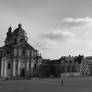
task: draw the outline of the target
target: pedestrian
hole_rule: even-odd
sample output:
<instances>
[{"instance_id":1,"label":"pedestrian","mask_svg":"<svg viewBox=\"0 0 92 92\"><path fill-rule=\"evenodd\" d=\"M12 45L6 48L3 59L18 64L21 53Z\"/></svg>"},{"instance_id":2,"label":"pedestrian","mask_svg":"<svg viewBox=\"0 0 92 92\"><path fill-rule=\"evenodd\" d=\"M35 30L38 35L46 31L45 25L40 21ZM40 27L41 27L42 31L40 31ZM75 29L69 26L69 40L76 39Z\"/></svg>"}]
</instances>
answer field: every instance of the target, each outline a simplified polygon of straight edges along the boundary
<instances>
[{"instance_id":1,"label":"pedestrian","mask_svg":"<svg viewBox=\"0 0 92 92\"><path fill-rule=\"evenodd\" d=\"M61 79L61 85L63 85L63 79Z\"/></svg>"},{"instance_id":2,"label":"pedestrian","mask_svg":"<svg viewBox=\"0 0 92 92\"><path fill-rule=\"evenodd\" d=\"M63 79L63 74L61 74L61 84L62 86L64 82Z\"/></svg>"}]
</instances>

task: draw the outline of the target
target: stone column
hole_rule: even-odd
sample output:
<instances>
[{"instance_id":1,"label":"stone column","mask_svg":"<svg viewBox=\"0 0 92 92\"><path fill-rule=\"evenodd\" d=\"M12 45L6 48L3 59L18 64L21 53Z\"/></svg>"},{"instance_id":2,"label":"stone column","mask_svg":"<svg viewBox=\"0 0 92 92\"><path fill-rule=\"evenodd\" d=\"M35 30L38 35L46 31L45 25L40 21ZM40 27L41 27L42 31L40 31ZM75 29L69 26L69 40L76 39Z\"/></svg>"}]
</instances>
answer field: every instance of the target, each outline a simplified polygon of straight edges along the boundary
<instances>
[{"instance_id":1,"label":"stone column","mask_svg":"<svg viewBox=\"0 0 92 92\"><path fill-rule=\"evenodd\" d=\"M67 64L69 63L65 63L65 73L67 77L67 75L68 65Z\"/></svg>"},{"instance_id":2,"label":"stone column","mask_svg":"<svg viewBox=\"0 0 92 92\"><path fill-rule=\"evenodd\" d=\"M13 62L13 77L17 76L16 75L16 59L14 59Z\"/></svg>"},{"instance_id":3,"label":"stone column","mask_svg":"<svg viewBox=\"0 0 92 92\"><path fill-rule=\"evenodd\" d=\"M27 60L27 64L26 65L27 71L29 71L29 60Z\"/></svg>"},{"instance_id":4,"label":"stone column","mask_svg":"<svg viewBox=\"0 0 92 92\"><path fill-rule=\"evenodd\" d=\"M5 59L4 68L4 76L6 79L7 75L7 61Z\"/></svg>"},{"instance_id":5,"label":"stone column","mask_svg":"<svg viewBox=\"0 0 92 92\"><path fill-rule=\"evenodd\" d=\"M25 65L26 65L25 69L26 67L25 77L29 77L29 61L28 58Z\"/></svg>"},{"instance_id":6,"label":"stone column","mask_svg":"<svg viewBox=\"0 0 92 92\"><path fill-rule=\"evenodd\" d=\"M21 54L21 49L19 47L18 51L19 50L18 54L19 54L20 57L22 53Z\"/></svg>"},{"instance_id":7,"label":"stone column","mask_svg":"<svg viewBox=\"0 0 92 92\"><path fill-rule=\"evenodd\" d=\"M20 76L20 74L21 62L19 60L18 65L18 76Z\"/></svg>"},{"instance_id":8,"label":"stone column","mask_svg":"<svg viewBox=\"0 0 92 92\"><path fill-rule=\"evenodd\" d=\"M7 76L7 63L6 58L2 58L1 71L1 76L2 78L6 78Z\"/></svg>"},{"instance_id":9,"label":"stone column","mask_svg":"<svg viewBox=\"0 0 92 92\"><path fill-rule=\"evenodd\" d=\"M70 64L70 77L72 77L72 61Z\"/></svg>"},{"instance_id":10,"label":"stone column","mask_svg":"<svg viewBox=\"0 0 92 92\"><path fill-rule=\"evenodd\" d=\"M1 66L1 77L4 77L4 61L2 59Z\"/></svg>"}]
</instances>

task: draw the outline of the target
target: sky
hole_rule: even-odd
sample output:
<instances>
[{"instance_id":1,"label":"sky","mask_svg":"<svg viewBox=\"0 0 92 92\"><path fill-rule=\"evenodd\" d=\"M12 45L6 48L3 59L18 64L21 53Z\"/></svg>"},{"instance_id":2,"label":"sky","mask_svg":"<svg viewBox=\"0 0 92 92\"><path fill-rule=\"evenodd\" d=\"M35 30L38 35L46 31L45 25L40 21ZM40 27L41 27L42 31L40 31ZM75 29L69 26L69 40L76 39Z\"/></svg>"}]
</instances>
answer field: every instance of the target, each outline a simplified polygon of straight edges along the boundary
<instances>
[{"instance_id":1,"label":"sky","mask_svg":"<svg viewBox=\"0 0 92 92\"><path fill-rule=\"evenodd\" d=\"M28 43L34 47L35 49L39 50L39 53L41 53L43 58L47 58L52 59L60 58L62 56L67 56L69 55L76 56L80 54L86 56L92 56L92 0L0 0L0 46L3 46L5 41L6 35L7 32L9 27L11 26L13 30L16 28L17 28L18 24L21 23L23 28L27 33L28 39Z\"/></svg>"}]
</instances>

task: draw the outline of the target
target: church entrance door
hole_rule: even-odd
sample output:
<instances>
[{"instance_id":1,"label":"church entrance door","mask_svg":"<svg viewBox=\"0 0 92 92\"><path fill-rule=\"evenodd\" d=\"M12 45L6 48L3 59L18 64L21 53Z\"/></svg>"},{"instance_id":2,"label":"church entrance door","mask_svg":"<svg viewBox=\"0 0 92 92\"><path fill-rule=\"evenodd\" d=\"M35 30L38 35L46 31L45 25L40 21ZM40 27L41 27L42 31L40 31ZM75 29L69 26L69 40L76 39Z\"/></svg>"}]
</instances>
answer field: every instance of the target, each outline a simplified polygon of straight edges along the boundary
<instances>
[{"instance_id":1,"label":"church entrance door","mask_svg":"<svg viewBox=\"0 0 92 92\"><path fill-rule=\"evenodd\" d=\"M21 70L21 77L25 77L25 69L23 67Z\"/></svg>"}]
</instances>

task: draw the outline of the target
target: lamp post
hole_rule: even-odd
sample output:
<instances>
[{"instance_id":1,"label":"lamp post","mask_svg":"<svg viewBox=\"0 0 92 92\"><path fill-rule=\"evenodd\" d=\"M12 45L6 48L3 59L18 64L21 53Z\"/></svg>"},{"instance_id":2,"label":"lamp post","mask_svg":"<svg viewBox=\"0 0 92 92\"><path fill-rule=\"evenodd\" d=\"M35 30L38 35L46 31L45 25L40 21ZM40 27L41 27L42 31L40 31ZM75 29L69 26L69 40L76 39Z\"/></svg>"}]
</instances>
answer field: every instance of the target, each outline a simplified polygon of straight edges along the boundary
<instances>
[{"instance_id":1,"label":"lamp post","mask_svg":"<svg viewBox=\"0 0 92 92\"><path fill-rule=\"evenodd\" d=\"M70 63L70 77L72 77L72 60Z\"/></svg>"},{"instance_id":2,"label":"lamp post","mask_svg":"<svg viewBox=\"0 0 92 92\"><path fill-rule=\"evenodd\" d=\"M40 66L42 62L42 58L40 53L38 56L38 76L40 76Z\"/></svg>"},{"instance_id":3,"label":"lamp post","mask_svg":"<svg viewBox=\"0 0 92 92\"><path fill-rule=\"evenodd\" d=\"M65 74L67 77L67 61L65 61Z\"/></svg>"},{"instance_id":4,"label":"lamp post","mask_svg":"<svg viewBox=\"0 0 92 92\"><path fill-rule=\"evenodd\" d=\"M31 57L30 61L31 59L30 66L30 78L32 78L32 64L34 56L34 53L32 49L30 56Z\"/></svg>"}]
</instances>

